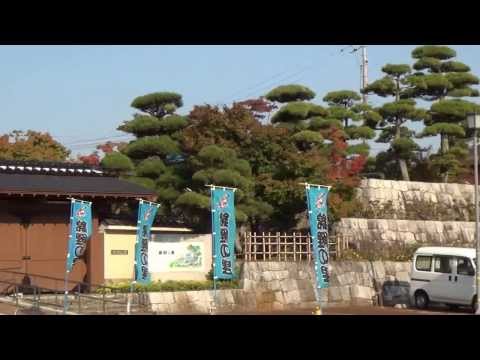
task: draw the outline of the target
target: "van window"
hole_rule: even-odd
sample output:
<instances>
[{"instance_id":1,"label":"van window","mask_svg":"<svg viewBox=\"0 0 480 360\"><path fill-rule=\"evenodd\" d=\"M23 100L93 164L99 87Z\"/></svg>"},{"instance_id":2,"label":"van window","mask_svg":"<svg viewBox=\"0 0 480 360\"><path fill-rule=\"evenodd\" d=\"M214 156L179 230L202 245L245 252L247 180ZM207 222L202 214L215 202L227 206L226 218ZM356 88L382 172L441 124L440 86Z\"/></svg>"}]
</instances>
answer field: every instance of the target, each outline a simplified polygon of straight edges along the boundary
<instances>
[{"instance_id":1,"label":"van window","mask_svg":"<svg viewBox=\"0 0 480 360\"><path fill-rule=\"evenodd\" d=\"M451 264L453 260L453 257L449 256L435 256L434 261L434 272L443 273L450 273L452 272L452 268Z\"/></svg>"},{"instance_id":2,"label":"van window","mask_svg":"<svg viewBox=\"0 0 480 360\"><path fill-rule=\"evenodd\" d=\"M426 256L420 255L416 257L415 267L417 271L431 271L432 259L432 257L430 256Z\"/></svg>"},{"instance_id":3,"label":"van window","mask_svg":"<svg viewBox=\"0 0 480 360\"><path fill-rule=\"evenodd\" d=\"M458 257L457 260L457 274L460 275L474 276L475 275L475 271L471 262L469 258L462 257Z\"/></svg>"}]
</instances>

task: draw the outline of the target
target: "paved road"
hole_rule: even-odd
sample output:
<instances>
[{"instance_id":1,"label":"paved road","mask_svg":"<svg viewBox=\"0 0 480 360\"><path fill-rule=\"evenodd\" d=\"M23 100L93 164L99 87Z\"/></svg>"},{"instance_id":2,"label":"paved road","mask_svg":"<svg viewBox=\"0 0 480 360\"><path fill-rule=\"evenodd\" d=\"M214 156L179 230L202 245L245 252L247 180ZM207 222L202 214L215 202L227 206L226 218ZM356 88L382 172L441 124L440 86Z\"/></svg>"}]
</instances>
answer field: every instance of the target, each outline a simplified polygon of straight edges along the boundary
<instances>
[{"instance_id":1,"label":"paved road","mask_svg":"<svg viewBox=\"0 0 480 360\"><path fill-rule=\"evenodd\" d=\"M470 311L467 309L449 310L443 307L437 307L426 310L408 309L399 309L391 307L380 307L358 306L351 306L347 307L331 307L323 310L323 315L469 315ZM312 310L297 310L293 311L285 311L263 312L235 313L222 313L218 315L312 315Z\"/></svg>"},{"instance_id":2,"label":"paved road","mask_svg":"<svg viewBox=\"0 0 480 360\"><path fill-rule=\"evenodd\" d=\"M16 305L11 304L3 303L0 302L0 315L47 315L47 314L43 312L30 309L21 308L17 310L15 306Z\"/></svg>"},{"instance_id":3,"label":"paved road","mask_svg":"<svg viewBox=\"0 0 480 360\"><path fill-rule=\"evenodd\" d=\"M466 308L461 308L457 310L449 310L448 308L439 306L427 310L407 309L399 309L391 307L352 306L347 307L331 307L323 310L323 315L467 315L471 314L470 310ZM311 316L313 309L309 310L278 311L266 312L241 312L219 313L217 315L306 315ZM0 315L44 315L46 314L27 309L21 309L15 314L15 306L10 304L0 303ZM191 315L189 314L182 314L185 315ZM197 314L190 314L193 315L199 315Z\"/></svg>"}]
</instances>

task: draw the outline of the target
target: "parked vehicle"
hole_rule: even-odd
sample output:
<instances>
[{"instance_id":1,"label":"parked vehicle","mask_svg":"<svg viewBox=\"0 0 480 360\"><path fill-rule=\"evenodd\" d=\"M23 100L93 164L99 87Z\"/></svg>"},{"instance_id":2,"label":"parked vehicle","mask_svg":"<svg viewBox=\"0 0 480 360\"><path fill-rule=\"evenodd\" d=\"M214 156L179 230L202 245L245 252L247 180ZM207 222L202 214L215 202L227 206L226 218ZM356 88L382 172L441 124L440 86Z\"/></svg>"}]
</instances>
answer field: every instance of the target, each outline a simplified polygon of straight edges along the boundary
<instances>
[{"instance_id":1,"label":"parked vehicle","mask_svg":"<svg viewBox=\"0 0 480 360\"><path fill-rule=\"evenodd\" d=\"M448 305L453 308L460 306L470 306L475 313L477 304L476 299L475 270L476 258L476 250L471 248L437 247L420 247L413 256L410 289L410 295L412 303L418 308L423 309L427 308L430 303L442 303Z\"/></svg>"}]
</instances>

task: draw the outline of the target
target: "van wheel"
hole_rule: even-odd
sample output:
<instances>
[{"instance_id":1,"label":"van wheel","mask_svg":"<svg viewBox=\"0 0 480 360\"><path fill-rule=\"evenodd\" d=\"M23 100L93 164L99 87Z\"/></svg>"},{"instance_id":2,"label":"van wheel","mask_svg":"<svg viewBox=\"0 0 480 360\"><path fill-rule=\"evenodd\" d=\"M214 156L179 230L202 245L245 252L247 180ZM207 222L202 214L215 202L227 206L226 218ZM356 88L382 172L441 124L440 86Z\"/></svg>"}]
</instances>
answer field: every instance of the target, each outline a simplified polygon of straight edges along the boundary
<instances>
[{"instance_id":1,"label":"van wheel","mask_svg":"<svg viewBox=\"0 0 480 360\"><path fill-rule=\"evenodd\" d=\"M473 298L472 303L472 307L471 305L472 311L473 315L474 314L476 313L478 308L477 300L477 296L476 294Z\"/></svg>"},{"instance_id":2,"label":"van wheel","mask_svg":"<svg viewBox=\"0 0 480 360\"><path fill-rule=\"evenodd\" d=\"M415 306L419 309L425 309L428 307L429 301L428 295L423 291L417 291L415 294Z\"/></svg>"}]
</instances>

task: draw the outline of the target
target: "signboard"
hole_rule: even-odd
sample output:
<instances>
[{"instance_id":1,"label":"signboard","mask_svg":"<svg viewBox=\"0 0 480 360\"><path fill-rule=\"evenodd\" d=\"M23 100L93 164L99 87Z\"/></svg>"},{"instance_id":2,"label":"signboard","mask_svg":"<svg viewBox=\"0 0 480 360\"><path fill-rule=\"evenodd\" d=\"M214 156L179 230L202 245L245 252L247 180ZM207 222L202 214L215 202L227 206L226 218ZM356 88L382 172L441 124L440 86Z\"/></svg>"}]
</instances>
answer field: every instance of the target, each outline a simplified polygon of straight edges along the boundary
<instances>
[{"instance_id":1,"label":"signboard","mask_svg":"<svg viewBox=\"0 0 480 360\"><path fill-rule=\"evenodd\" d=\"M150 242L149 246L150 272L152 273L173 272L204 271L205 255L205 247L203 241L183 241L181 242Z\"/></svg>"},{"instance_id":2,"label":"signboard","mask_svg":"<svg viewBox=\"0 0 480 360\"><path fill-rule=\"evenodd\" d=\"M234 203L234 190L220 187L211 187L211 194L212 224L213 251L214 271L214 278L219 279L234 279L235 260L234 245L236 234L236 223Z\"/></svg>"},{"instance_id":3,"label":"signboard","mask_svg":"<svg viewBox=\"0 0 480 360\"><path fill-rule=\"evenodd\" d=\"M66 266L66 271L70 273L75 263L85 252L87 245L87 241L91 238L92 232L92 221L91 202L89 202L72 199L71 203L70 230Z\"/></svg>"},{"instance_id":4,"label":"signboard","mask_svg":"<svg viewBox=\"0 0 480 360\"><path fill-rule=\"evenodd\" d=\"M327 200L329 189L328 187L307 184L306 188L308 211L310 226L310 232L312 240L314 260L314 267L316 276L317 288L328 288L329 284L329 275L328 271L329 255L328 233Z\"/></svg>"},{"instance_id":5,"label":"signboard","mask_svg":"<svg viewBox=\"0 0 480 360\"><path fill-rule=\"evenodd\" d=\"M128 250L111 250L111 255L128 255Z\"/></svg>"}]
</instances>

